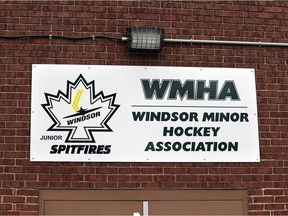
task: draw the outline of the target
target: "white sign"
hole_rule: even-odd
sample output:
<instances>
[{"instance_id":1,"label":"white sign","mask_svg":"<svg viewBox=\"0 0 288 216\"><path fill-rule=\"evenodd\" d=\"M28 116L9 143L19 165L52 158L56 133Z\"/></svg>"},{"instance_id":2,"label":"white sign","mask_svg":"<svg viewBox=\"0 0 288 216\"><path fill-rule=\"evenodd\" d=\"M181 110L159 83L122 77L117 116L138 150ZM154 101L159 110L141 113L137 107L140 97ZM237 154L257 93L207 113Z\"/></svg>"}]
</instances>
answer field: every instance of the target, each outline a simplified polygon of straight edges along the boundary
<instances>
[{"instance_id":1,"label":"white sign","mask_svg":"<svg viewBox=\"0 0 288 216\"><path fill-rule=\"evenodd\" d=\"M33 65L32 76L31 140L31 161L61 161L136 162L259 162L259 148L257 114L255 79L254 69L208 68L165 67L119 66L56 65Z\"/></svg>"}]
</instances>

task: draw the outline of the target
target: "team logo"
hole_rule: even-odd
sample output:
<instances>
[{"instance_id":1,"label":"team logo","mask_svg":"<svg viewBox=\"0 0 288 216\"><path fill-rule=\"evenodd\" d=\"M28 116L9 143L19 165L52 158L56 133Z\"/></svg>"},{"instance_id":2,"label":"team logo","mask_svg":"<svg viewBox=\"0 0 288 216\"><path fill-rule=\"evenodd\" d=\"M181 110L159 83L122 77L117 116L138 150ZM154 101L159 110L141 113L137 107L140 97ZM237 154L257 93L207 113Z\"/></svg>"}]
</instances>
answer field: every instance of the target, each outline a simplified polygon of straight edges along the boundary
<instances>
[{"instance_id":1,"label":"team logo","mask_svg":"<svg viewBox=\"0 0 288 216\"><path fill-rule=\"evenodd\" d=\"M75 82L67 81L66 93L59 90L57 94L55 95L49 93L45 93L46 103L41 105L52 120L53 124L46 131L62 131L68 133L65 142L70 143L95 143L94 132L110 132L113 130L108 126L108 122L119 107L115 102L116 93L105 96L102 91L95 93L95 81L87 82L81 73Z\"/></svg>"}]
</instances>

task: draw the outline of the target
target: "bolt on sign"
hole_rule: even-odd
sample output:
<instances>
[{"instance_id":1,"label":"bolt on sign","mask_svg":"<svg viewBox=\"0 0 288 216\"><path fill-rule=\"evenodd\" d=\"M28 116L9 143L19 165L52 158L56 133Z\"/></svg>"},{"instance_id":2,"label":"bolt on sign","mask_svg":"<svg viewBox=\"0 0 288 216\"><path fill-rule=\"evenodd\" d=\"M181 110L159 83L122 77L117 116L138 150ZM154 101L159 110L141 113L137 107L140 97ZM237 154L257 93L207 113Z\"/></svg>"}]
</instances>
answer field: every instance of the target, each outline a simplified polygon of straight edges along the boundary
<instances>
[{"instance_id":1,"label":"bolt on sign","mask_svg":"<svg viewBox=\"0 0 288 216\"><path fill-rule=\"evenodd\" d=\"M126 66L66 65L33 65L32 74L31 141L30 161L78 161L87 162L91 161L104 162L227 162L260 162L255 79L255 71L251 69L219 68L161 67Z\"/></svg>"}]
</instances>

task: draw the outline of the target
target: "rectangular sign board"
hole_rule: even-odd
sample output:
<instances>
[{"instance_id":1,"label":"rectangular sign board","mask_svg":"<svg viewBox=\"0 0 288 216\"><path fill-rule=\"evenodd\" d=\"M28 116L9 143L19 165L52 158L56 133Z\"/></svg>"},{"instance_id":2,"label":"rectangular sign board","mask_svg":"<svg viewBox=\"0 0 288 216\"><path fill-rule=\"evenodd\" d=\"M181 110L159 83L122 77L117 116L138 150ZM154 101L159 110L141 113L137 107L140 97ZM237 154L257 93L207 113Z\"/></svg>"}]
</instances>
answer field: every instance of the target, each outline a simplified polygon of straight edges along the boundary
<instances>
[{"instance_id":1,"label":"rectangular sign board","mask_svg":"<svg viewBox=\"0 0 288 216\"><path fill-rule=\"evenodd\" d=\"M66 65L33 65L32 74L31 137L31 146L30 157L31 161L134 162L260 162L255 77L254 69L216 68L161 67L127 66Z\"/></svg>"}]
</instances>

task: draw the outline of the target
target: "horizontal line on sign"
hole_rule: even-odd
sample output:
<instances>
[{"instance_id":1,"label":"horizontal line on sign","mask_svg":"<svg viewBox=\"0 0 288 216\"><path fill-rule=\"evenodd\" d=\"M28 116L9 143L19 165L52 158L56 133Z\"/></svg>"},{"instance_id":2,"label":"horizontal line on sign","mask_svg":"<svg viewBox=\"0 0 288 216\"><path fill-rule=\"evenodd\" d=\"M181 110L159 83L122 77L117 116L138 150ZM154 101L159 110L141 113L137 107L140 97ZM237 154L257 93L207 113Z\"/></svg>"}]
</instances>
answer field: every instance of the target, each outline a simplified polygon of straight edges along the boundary
<instances>
[{"instance_id":1,"label":"horizontal line on sign","mask_svg":"<svg viewBox=\"0 0 288 216\"><path fill-rule=\"evenodd\" d=\"M161 108L165 107L180 108L234 108L245 109L249 107L245 106L184 106L168 105L132 105L132 107L146 107L157 108L157 107Z\"/></svg>"}]
</instances>

